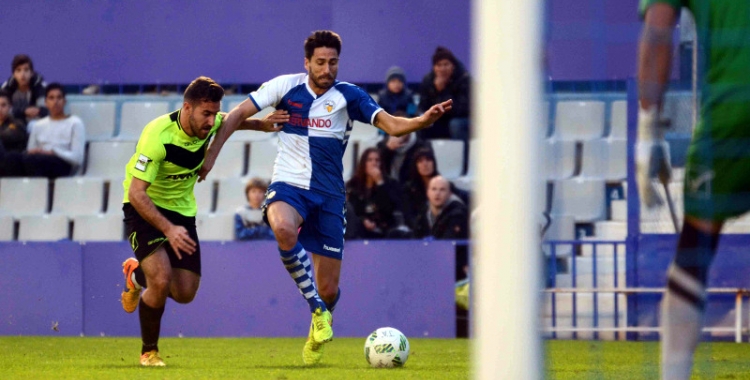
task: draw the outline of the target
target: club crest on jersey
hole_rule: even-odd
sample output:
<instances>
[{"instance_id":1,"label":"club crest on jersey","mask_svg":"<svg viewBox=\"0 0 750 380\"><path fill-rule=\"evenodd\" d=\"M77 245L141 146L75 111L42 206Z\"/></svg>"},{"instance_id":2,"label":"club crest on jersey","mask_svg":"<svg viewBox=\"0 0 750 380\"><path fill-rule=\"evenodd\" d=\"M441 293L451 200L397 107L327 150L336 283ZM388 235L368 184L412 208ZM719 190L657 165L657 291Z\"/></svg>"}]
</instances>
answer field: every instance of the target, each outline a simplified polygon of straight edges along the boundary
<instances>
[{"instance_id":1,"label":"club crest on jersey","mask_svg":"<svg viewBox=\"0 0 750 380\"><path fill-rule=\"evenodd\" d=\"M267 196L266 198L268 199L272 199L276 194L276 191L270 191Z\"/></svg>"},{"instance_id":2,"label":"club crest on jersey","mask_svg":"<svg viewBox=\"0 0 750 380\"><path fill-rule=\"evenodd\" d=\"M140 154L137 160L134 168L145 173L148 163L152 161L151 159L146 156L142 154Z\"/></svg>"},{"instance_id":3,"label":"club crest on jersey","mask_svg":"<svg viewBox=\"0 0 750 380\"><path fill-rule=\"evenodd\" d=\"M335 105L334 101L328 100L324 103L324 105L326 109L329 113L334 109Z\"/></svg>"}]
</instances>

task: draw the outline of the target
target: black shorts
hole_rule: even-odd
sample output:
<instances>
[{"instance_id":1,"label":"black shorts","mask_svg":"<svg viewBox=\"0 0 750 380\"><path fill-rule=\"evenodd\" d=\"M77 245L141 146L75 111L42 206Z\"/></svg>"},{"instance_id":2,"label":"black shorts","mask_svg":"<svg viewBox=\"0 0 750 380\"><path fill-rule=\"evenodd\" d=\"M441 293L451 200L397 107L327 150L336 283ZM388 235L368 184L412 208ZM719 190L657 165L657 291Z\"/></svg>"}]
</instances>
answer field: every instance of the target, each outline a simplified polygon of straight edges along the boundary
<instances>
[{"instance_id":1,"label":"black shorts","mask_svg":"<svg viewBox=\"0 0 750 380\"><path fill-rule=\"evenodd\" d=\"M172 268L178 268L188 270L201 276L200 245L197 234L195 222L195 217L188 217L173 211L157 207L158 211L174 224L186 228L190 236L196 243L196 251L191 255L181 252L182 259L180 260L176 255L170 244L165 244L167 240L166 236L159 230L143 219L140 215L130 203L124 203L123 207L124 217L128 239L137 259L141 261L145 259L163 245L168 256Z\"/></svg>"}]
</instances>

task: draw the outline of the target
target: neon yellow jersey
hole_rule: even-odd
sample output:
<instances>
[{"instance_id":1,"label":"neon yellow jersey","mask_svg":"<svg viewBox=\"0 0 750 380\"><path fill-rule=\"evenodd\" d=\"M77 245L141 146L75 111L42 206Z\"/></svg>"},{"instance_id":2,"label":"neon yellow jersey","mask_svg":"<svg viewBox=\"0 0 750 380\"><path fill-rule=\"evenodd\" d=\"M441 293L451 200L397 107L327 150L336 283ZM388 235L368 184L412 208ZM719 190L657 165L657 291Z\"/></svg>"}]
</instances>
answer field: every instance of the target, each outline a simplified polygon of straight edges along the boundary
<instances>
[{"instance_id":1,"label":"neon yellow jersey","mask_svg":"<svg viewBox=\"0 0 750 380\"><path fill-rule=\"evenodd\" d=\"M197 212L197 206L193 190L197 179L197 172L203 163L208 141L223 123L221 114L216 115L215 123L206 139L188 136L184 131L179 121L180 110L164 115L150 122L142 131L134 154L125 167L124 194L123 203L129 203L128 192L133 176L151 184L146 192L156 206L173 211L189 217L195 216Z\"/></svg>"}]
</instances>

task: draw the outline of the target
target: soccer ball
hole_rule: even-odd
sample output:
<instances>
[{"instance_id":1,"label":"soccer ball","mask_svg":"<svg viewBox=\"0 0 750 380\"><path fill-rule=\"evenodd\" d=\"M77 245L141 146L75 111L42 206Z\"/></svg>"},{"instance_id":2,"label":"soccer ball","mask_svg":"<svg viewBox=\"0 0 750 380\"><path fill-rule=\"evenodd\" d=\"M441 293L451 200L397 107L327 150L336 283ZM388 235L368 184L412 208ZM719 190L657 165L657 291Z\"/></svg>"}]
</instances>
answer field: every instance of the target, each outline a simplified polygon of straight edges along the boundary
<instances>
[{"instance_id":1,"label":"soccer ball","mask_svg":"<svg viewBox=\"0 0 750 380\"><path fill-rule=\"evenodd\" d=\"M383 327L377 329L366 338L364 349L365 358L372 367L379 368L385 368L402 367L407 361L410 350L409 342L405 335L395 328L387 327Z\"/></svg>"}]
</instances>

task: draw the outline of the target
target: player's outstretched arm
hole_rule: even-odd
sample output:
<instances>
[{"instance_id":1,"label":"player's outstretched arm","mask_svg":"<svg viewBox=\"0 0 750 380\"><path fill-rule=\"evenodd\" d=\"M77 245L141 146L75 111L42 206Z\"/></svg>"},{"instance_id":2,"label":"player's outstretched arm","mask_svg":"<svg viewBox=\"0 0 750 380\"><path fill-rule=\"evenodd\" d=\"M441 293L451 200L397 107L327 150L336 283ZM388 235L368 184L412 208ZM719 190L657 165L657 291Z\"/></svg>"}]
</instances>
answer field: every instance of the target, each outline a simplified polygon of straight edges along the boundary
<instances>
[{"instance_id":1,"label":"player's outstretched arm","mask_svg":"<svg viewBox=\"0 0 750 380\"><path fill-rule=\"evenodd\" d=\"M141 216L150 224L164 233L167 238L169 243L177 255L178 259L183 259L180 252L184 252L191 255L195 252L196 244L194 240L190 237L188 232L184 227L172 224L167 218L163 216L156 207L146 191L151 184L133 176L128 193L128 198L131 204Z\"/></svg>"},{"instance_id":2,"label":"player's outstretched arm","mask_svg":"<svg viewBox=\"0 0 750 380\"><path fill-rule=\"evenodd\" d=\"M659 122L659 114L663 97L668 81L672 56L672 36L677 17L677 10L670 5L657 3L648 8L645 15L645 21L640 41L638 65L639 100L638 131L636 147L636 177L641 199L650 208L664 203L651 180L658 177L665 184L671 179L671 170L669 146L664 139L665 129Z\"/></svg>"},{"instance_id":3,"label":"player's outstretched arm","mask_svg":"<svg viewBox=\"0 0 750 380\"><path fill-rule=\"evenodd\" d=\"M447 101L434 105L423 114L417 117L411 118L396 117L391 115L384 111L378 112L375 118L374 125L391 136L402 136L407 134L424 128L430 126L452 108L452 98Z\"/></svg>"},{"instance_id":4,"label":"player's outstretched arm","mask_svg":"<svg viewBox=\"0 0 750 380\"><path fill-rule=\"evenodd\" d=\"M198 173L198 182L202 182L206 177L212 168L219 153L224 144L234 131L236 131L245 120L260 111L255 106L253 102L246 98L243 102L229 112L223 122L222 127L218 129L216 134L207 151L204 162Z\"/></svg>"},{"instance_id":5,"label":"player's outstretched arm","mask_svg":"<svg viewBox=\"0 0 750 380\"><path fill-rule=\"evenodd\" d=\"M284 123L288 122L290 117L287 110L276 110L264 116L262 119L251 118L245 119L238 128L238 130L252 130L266 132L277 132L282 129Z\"/></svg>"}]
</instances>

